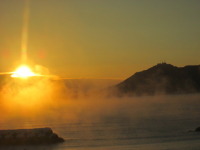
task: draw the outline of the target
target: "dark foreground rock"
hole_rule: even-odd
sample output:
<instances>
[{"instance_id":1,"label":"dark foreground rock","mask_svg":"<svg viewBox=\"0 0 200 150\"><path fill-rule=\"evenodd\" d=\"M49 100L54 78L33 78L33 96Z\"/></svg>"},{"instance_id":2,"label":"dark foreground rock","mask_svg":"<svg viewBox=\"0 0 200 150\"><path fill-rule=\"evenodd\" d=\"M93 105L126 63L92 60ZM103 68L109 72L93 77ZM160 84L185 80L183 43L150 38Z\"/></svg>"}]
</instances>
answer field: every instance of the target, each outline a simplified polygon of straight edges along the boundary
<instances>
[{"instance_id":1,"label":"dark foreground rock","mask_svg":"<svg viewBox=\"0 0 200 150\"><path fill-rule=\"evenodd\" d=\"M25 129L7 130L0 130L0 145L32 145L49 144L53 144L57 143L64 142L64 139L58 136L57 134L53 133L52 129L50 128L36 128L32 129Z\"/></svg>"},{"instance_id":2,"label":"dark foreground rock","mask_svg":"<svg viewBox=\"0 0 200 150\"><path fill-rule=\"evenodd\" d=\"M199 127L195 129L195 132L200 132L200 127Z\"/></svg>"}]
</instances>

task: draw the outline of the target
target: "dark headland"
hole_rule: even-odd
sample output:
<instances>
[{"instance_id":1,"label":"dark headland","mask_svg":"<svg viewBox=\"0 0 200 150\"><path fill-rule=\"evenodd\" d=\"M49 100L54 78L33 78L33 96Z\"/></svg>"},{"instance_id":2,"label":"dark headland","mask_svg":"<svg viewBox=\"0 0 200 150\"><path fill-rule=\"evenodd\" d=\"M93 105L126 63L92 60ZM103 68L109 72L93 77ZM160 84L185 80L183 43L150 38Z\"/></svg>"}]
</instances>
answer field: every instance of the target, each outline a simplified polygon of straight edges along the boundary
<instances>
[{"instance_id":1,"label":"dark headland","mask_svg":"<svg viewBox=\"0 0 200 150\"><path fill-rule=\"evenodd\" d=\"M113 88L116 93L120 96L125 95L138 95L136 96L145 95L168 94L180 94L199 93L200 91L200 65L193 65L182 67L177 67L170 64L164 63L160 63L146 70L139 72L136 73L127 79L122 82L118 84Z\"/></svg>"}]
</instances>

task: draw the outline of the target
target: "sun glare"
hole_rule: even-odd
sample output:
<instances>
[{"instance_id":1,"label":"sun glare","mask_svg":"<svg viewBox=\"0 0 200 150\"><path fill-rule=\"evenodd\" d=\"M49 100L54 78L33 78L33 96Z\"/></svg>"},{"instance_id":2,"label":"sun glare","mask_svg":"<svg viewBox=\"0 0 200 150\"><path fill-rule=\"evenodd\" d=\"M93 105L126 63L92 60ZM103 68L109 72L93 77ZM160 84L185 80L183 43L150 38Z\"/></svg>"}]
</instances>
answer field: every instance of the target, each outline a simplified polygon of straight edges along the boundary
<instances>
[{"instance_id":1,"label":"sun glare","mask_svg":"<svg viewBox=\"0 0 200 150\"><path fill-rule=\"evenodd\" d=\"M36 74L30 69L31 68L25 65L21 66L20 67L15 70L17 71L14 71L12 75L11 76L11 77L18 78L26 78L34 76L36 76Z\"/></svg>"}]
</instances>

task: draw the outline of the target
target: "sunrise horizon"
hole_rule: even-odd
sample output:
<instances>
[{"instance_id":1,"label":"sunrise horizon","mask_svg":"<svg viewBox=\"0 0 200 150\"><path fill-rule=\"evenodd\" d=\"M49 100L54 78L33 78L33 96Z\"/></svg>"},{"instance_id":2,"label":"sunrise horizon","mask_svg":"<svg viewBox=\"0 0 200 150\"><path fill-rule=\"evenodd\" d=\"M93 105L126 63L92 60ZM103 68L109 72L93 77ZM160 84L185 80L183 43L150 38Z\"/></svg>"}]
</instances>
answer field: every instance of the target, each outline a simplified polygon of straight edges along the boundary
<instances>
[{"instance_id":1,"label":"sunrise horizon","mask_svg":"<svg viewBox=\"0 0 200 150\"><path fill-rule=\"evenodd\" d=\"M200 146L200 58L200 0L0 0L0 137L0 149L7 150L111 150L198 150Z\"/></svg>"},{"instance_id":2,"label":"sunrise horizon","mask_svg":"<svg viewBox=\"0 0 200 150\"><path fill-rule=\"evenodd\" d=\"M0 67L0 71L6 71L10 68L17 68L16 64L20 65L21 58L29 63L39 65L46 67L54 73L65 77L74 78L125 78L135 72L148 68L161 61L165 60L176 66L192 65L199 64L199 49L198 34L199 30L198 25L200 22L197 11L199 12L198 6L199 2L195 0L192 2L178 0L174 2L153 0L151 2L144 0L140 2L132 1L121 2L120 0L114 1L93 2L91 1L83 2L79 0L73 1L66 1L62 0L58 3L54 0L49 0L47 6L44 1L20 0L19 1L11 0L7 1L3 0L1 2L1 18L4 20L0 26L2 33L0 38L1 42L0 50L1 54L1 61L6 63L1 63Z\"/></svg>"}]
</instances>

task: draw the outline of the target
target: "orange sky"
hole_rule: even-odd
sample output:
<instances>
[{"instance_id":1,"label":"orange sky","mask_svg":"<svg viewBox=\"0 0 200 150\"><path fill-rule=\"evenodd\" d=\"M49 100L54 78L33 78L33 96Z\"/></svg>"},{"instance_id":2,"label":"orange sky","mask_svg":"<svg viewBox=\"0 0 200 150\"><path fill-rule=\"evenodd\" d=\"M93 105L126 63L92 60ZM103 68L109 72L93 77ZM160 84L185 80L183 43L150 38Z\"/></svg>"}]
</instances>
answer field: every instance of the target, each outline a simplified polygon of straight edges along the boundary
<instances>
[{"instance_id":1,"label":"orange sky","mask_svg":"<svg viewBox=\"0 0 200 150\"><path fill-rule=\"evenodd\" d=\"M39 64L48 68L51 72L67 78L124 78L128 77L134 73L152 66L159 62L164 61L179 66L183 66L189 64L199 64L200 48L200 16L200 1L196 0L171 0L167 1L161 0L100 0L102 1L86 0L32 0L30 3L30 16L27 54L28 53L28 60L34 64ZM19 64L21 57L21 41L23 22L24 0L0 0L0 71L9 71Z\"/></svg>"}]
</instances>

